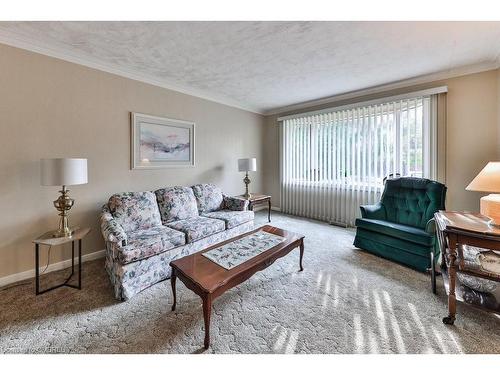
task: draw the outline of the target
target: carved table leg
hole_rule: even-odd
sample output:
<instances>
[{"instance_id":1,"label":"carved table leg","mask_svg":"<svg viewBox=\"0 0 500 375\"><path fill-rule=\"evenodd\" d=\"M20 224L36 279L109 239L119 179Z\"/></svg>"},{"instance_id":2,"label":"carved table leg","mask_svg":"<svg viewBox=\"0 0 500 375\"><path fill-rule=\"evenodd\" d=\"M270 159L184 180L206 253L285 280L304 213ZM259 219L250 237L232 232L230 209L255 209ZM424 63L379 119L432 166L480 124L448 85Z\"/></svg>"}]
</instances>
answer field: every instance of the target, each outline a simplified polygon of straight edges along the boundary
<instances>
[{"instance_id":1,"label":"carved table leg","mask_svg":"<svg viewBox=\"0 0 500 375\"><path fill-rule=\"evenodd\" d=\"M176 277L174 269L172 269L171 280L171 285L172 289L173 299L172 311L175 311L176 305Z\"/></svg>"},{"instance_id":2,"label":"carved table leg","mask_svg":"<svg viewBox=\"0 0 500 375\"><path fill-rule=\"evenodd\" d=\"M300 246L300 257L299 259L300 271L303 271L303 267L302 263L304 251L304 244L302 239Z\"/></svg>"},{"instance_id":3,"label":"carved table leg","mask_svg":"<svg viewBox=\"0 0 500 375\"><path fill-rule=\"evenodd\" d=\"M211 316L212 298L210 294L206 294L202 297L203 303L203 310L205 329L204 348L208 350L210 343L210 320Z\"/></svg>"},{"instance_id":4,"label":"carved table leg","mask_svg":"<svg viewBox=\"0 0 500 375\"><path fill-rule=\"evenodd\" d=\"M269 198L268 203L268 222L271 222L271 201Z\"/></svg>"},{"instance_id":5,"label":"carved table leg","mask_svg":"<svg viewBox=\"0 0 500 375\"><path fill-rule=\"evenodd\" d=\"M449 235L449 249L450 253L448 254L449 264L449 284L448 307L448 316L443 318L443 324L453 325L456 318L456 298L455 294L456 282L456 258L457 238L453 235Z\"/></svg>"}]
</instances>

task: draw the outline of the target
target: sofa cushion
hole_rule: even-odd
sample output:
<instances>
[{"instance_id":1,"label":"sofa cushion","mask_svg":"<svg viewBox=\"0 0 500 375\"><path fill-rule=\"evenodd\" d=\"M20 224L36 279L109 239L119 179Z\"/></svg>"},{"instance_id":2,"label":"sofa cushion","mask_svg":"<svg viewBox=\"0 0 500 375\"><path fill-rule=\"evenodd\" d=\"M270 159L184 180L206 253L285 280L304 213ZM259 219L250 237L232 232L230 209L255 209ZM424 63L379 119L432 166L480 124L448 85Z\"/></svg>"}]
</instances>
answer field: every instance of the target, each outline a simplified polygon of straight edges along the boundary
<instances>
[{"instance_id":1,"label":"sofa cushion","mask_svg":"<svg viewBox=\"0 0 500 375\"><path fill-rule=\"evenodd\" d=\"M185 244L185 234L168 227L160 226L128 233L128 241L126 246L120 247L117 248L117 259L123 264L129 263L155 255Z\"/></svg>"},{"instance_id":2,"label":"sofa cushion","mask_svg":"<svg viewBox=\"0 0 500 375\"><path fill-rule=\"evenodd\" d=\"M191 187L197 200L198 210L201 213L210 212L220 210L223 208L223 197L222 190L218 187L212 184L199 184Z\"/></svg>"},{"instance_id":3,"label":"sofa cushion","mask_svg":"<svg viewBox=\"0 0 500 375\"><path fill-rule=\"evenodd\" d=\"M110 198L108 203L109 209L116 221L127 233L139 230L162 226L160 214L157 203L155 194L151 192L125 192L123 193L115 194Z\"/></svg>"},{"instance_id":4,"label":"sofa cushion","mask_svg":"<svg viewBox=\"0 0 500 375\"><path fill-rule=\"evenodd\" d=\"M198 216L197 202L192 189L189 187L180 187L172 187L156 190L155 192L163 224L175 221L196 217Z\"/></svg>"},{"instance_id":5,"label":"sofa cushion","mask_svg":"<svg viewBox=\"0 0 500 375\"><path fill-rule=\"evenodd\" d=\"M222 210L220 211L215 211L207 213L202 214L202 216L211 218L216 219L223 220L226 224L226 229L230 229L237 226L250 221L254 219L254 211L240 211Z\"/></svg>"},{"instance_id":6,"label":"sofa cushion","mask_svg":"<svg viewBox=\"0 0 500 375\"><path fill-rule=\"evenodd\" d=\"M241 211L248 210L249 204L249 200L242 198L223 195L223 208L228 210L237 211Z\"/></svg>"},{"instance_id":7,"label":"sofa cushion","mask_svg":"<svg viewBox=\"0 0 500 375\"><path fill-rule=\"evenodd\" d=\"M385 235L409 241L426 246L434 246L434 236L429 234L422 229L406 225L381 220L369 219L361 219L357 218L355 223L357 227L365 229L373 232L385 234Z\"/></svg>"},{"instance_id":8,"label":"sofa cushion","mask_svg":"<svg viewBox=\"0 0 500 375\"><path fill-rule=\"evenodd\" d=\"M167 224L169 227L182 232L185 234L186 242L191 243L216 233L221 232L225 230L225 222L221 220L218 220L205 217L199 216L200 217L183 220L172 222Z\"/></svg>"}]
</instances>

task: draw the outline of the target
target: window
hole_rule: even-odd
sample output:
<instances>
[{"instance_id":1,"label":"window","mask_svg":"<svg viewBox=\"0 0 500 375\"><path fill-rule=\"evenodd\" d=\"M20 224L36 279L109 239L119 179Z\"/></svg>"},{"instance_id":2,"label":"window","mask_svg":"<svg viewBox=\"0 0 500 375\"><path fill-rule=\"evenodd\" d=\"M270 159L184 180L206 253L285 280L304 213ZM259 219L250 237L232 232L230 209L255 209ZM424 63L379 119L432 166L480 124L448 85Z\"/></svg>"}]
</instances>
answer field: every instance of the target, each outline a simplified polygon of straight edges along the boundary
<instances>
[{"instance_id":1,"label":"window","mask_svg":"<svg viewBox=\"0 0 500 375\"><path fill-rule=\"evenodd\" d=\"M395 175L434 178L436 170L432 136L435 132L433 124L432 97L437 95L419 95L380 102L301 115L282 119L282 161L281 165L282 209L286 212L341 222L352 225L360 203L368 203L376 201L379 197L383 187L383 179L390 175ZM325 211L339 210L338 205L343 206L343 211L336 215L330 215Z\"/></svg>"}]
</instances>

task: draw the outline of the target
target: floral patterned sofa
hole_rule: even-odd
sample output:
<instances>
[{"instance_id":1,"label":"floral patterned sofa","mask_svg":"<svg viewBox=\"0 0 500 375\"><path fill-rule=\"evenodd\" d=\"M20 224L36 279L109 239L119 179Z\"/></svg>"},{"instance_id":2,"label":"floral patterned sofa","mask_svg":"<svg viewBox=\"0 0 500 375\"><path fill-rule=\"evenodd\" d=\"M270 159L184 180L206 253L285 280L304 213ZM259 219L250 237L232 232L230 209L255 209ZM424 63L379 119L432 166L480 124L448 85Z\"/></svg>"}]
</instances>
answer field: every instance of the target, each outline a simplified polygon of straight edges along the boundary
<instances>
[{"instance_id":1,"label":"floral patterned sofa","mask_svg":"<svg viewBox=\"0 0 500 375\"><path fill-rule=\"evenodd\" d=\"M253 229L254 213L248 210L249 201L224 195L219 187L211 184L201 184L190 187L169 187L154 191L115 193L102 208L100 219L101 229L106 245L106 253L105 266L114 287L116 299L126 300L152 285L170 277L171 271L169 264L172 260L185 256L211 245Z\"/></svg>"}]
</instances>

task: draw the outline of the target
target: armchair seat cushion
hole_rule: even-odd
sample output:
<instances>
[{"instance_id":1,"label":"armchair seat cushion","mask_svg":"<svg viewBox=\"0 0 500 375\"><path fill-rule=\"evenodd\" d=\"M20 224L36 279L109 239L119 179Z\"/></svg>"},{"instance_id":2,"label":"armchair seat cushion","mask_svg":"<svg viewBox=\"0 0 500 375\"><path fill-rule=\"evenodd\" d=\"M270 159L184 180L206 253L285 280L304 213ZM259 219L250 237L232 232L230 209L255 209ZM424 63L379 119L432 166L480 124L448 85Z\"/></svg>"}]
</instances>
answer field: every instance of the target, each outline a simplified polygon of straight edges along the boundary
<instances>
[{"instance_id":1,"label":"armchair seat cushion","mask_svg":"<svg viewBox=\"0 0 500 375\"><path fill-rule=\"evenodd\" d=\"M356 219L356 226L370 231L384 234L388 236L397 238L426 246L433 246L435 241L434 236L428 233L423 229L411 226L382 220L368 219Z\"/></svg>"},{"instance_id":2,"label":"armchair seat cushion","mask_svg":"<svg viewBox=\"0 0 500 375\"><path fill-rule=\"evenodd\" d=\"M200 217L177 221L168 223L168 227L172 228L185 234L185 238L187 243L191 243L199 240L209 236L216 233L224 231L227 228L224 221L201 216Z\"/></svg>"},{"instance_id":3,"label":"armchair seat cushion","mask_svg":"<svg viewBox=\"0 0 500 375\"><path fill-rule=\"evenodd\" d=\"M223 220L226 225L226 229L230 229L240 225L247 222L254 220L254 211L237 211L225 210L221 210L202 214L202 216L215 219Z\"/></svg>"},{"instance_id":4,"label":"armchair seat cushion","mask_svg":"<svg viewBox=\"0 0 500 375\"><path fill-rule=\"evenodd\" d=\"M118 260L123 264L127 264L139 260L155 255L185 244L185 237L184 233L165 226L158 226L151 228L128 233L128 241L126 246L117 246L116 248Z\"/></svg>"}]
</instances>

